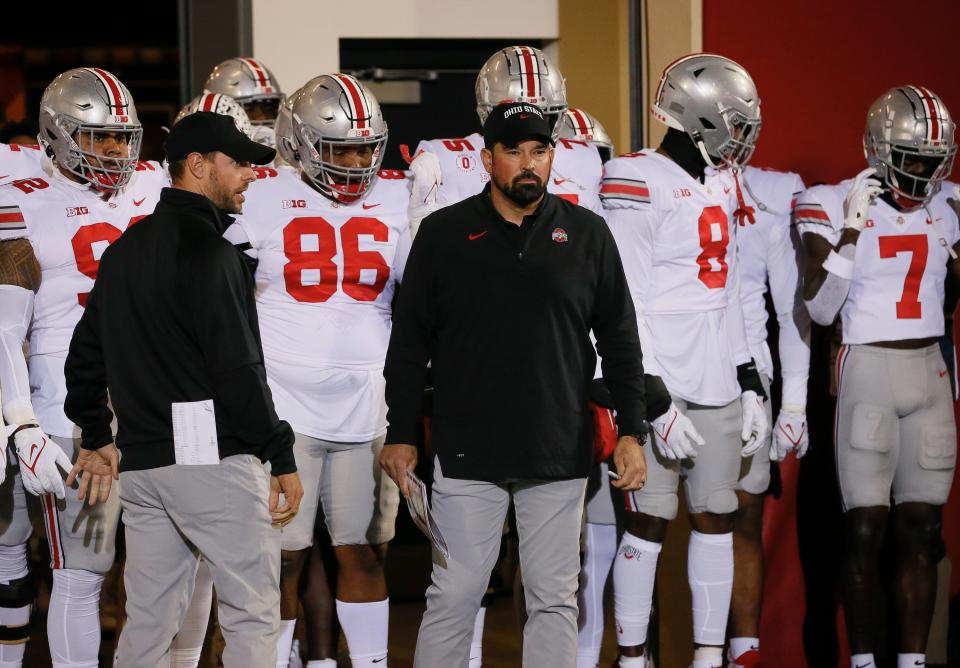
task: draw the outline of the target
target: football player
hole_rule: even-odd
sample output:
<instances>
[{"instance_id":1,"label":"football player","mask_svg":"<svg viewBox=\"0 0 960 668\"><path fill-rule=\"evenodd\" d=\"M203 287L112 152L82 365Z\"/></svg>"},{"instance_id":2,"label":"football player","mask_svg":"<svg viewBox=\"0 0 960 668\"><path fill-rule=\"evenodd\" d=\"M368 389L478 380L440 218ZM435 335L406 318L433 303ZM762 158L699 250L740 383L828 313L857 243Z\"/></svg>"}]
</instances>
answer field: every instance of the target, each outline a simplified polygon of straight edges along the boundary
<instances>
[{"instance_id":1,"label":"football player","mask_svg":"<svg viewBox=\"0 0 960 668\"><path fill-rule=\"evenodd\" d=\"M948 270L960 272L957 254L959 235L957 215L938 190L951 171L956 150L955 125L941 98L922 86L902 86L887 91L869 108L863 142L868 168L838 185L812 187L799 198L795 214L806 252L804 295L811 318L821 324L831 324L839 312L843 328L843 343L837 360L836 457L845 524L843 590L846 624L854 668L874 668L873 639L878 628L873 597L882 586L878 557L889 524L895 538L897 565L894 587L899 624L899 667L925 665L925 651L936 591L936 565L940 558L941 511L950 491L956 459L956 430L950 380L937 340L944 332L944 284Z\"/></svg>"},{"instance_id":2,"label":"football player","mask_svg":"<svg viewBox=\"0 0 960 668\"><path fill-rule=\"evenodd\" d=\"M558 68L541 50L526 46L516 46L500 50L489 58L479 72L475 85L476 109L482 125L493 107L504 101L528 102L541 108L553 126L555 135L559 130L559 119L567 108L565 81ZM481 133L477 132L462 138L425 140L419 144L411 165L414 176L410 213L414 231L424 217L433 211L481 192L489 178L481 163L480 152L484 144ZM601 209L598 194L602 169L598 153L586 140L562 138L557 140L554 161L548 191L599 213Z\"/></svg>"},{"instance_id":3,"label":"football player","mask_svg":"<svg viewBox=\"0 0 960 668\"><path fill-rule=\"evenodd\" d=\"M603 164L615 156L615 150L613 141L599 120L584 110L570 107L565 111L558 122L558 139L564 139L581 141L589 143L596 147Z\"/></svg>"},{"instance_id":4,"label":"football player","mask_svg":"<svg viewBox=\"0 0 960 668\"><path fill-rule=\"evenodd\" d=\"M180 121L183 117L199 111L212 112L227 115L232 117L238 129L249 137L254 138L254 127L243 107L231 97L227 95L205 91L193 99L182 108L175 119L174 124Z\"/></svg>"},{"instance_id":5,"label":"football player","mask_svg":"<svg viewBox=\"0 0 960 668\"><path fill-rule=\"evenodd\" d=\"M48 634L53 664L56 668L97 667L100 637L99 602L102 579L114 560L114 541L119 513L118 493L112 490L108 502L91 507L71 493L65 496L60 471L76 458L74 426L62 412L65 395L64 362L71 337L94 281L102 252L128 227L151 211L167 178L160 164L138 161L142 131L130 92L113 74L98 68L77 68L61 74L47 87L41 100L39 142L48 159L37 170L0 188L0 318L7 361L16 367L24 357L16 354L30 328L29 393L23 378L10 384L4 380L4 416L11 426L19 463L19 476L10 476L14 493L4 496L2 503L18 512L21 505L19 485L42 497L43 517L50 545L53 587L48 618ZM27 605L30 599L18 581L26 577L26 545L30 525L21 528L15 519L0 538L0 562L5 600Z\"/></svg>"},{"instance_id":6,"label":"football player","mask_svg":"<svg viewBox=\"0 0 960 668\"><path fill-rule=\"evenodd\" d=\"M594 469L588 481L585 506L585 526L583 538L583 559L578 596L579 623L577 668L594 668L599 665L604 626L603 593L617 549L617 520L609 483L607 459L611 451L610 442L616 440L611 397L601 381L594 380L592 404L598 465ZM568 108L558 122L558 138L588 142L596 147L604 163L613 157L614 147L612 141L600 123L592 116L582 109Z\"/></svg>"},{"instance_id":7,"label":"football player","mask_svg":"<svg viewBox=\"0 0 960 668\"><path fill-rule=\"evenodd\" d=\"M771 352L767 340L767 313L765 297L769 288L779 324L778 349L782 379L781 406L768 448L766 444L745 462L737 487L738 507L734 521L734 579L730 613L729 668L739 668L760 665L759 628L764 572L762 537L763 499L770 482L770 460L781 461L793 450L801 458L809 445L806 418L806 397L810 355L810 321L801 297L798 260L799 240L790 224L794 203L805 187L797 174L745 166L748 154L741 159L735 185L738 202L735 218L738 224L736 241L739 261L740 291L748 344L768 395L774 372ZM771 402L765 402L768 422L772 421Z\"/></svg>"},{"instance_id":8,"label":"football player","mask_svg":"<svg viewBox=\"0 0 960 668\"><path fill-rule=\"evenodd\" d=\"M280 106L285 98L274 76L261 61L253 58L237 57L226 60L214 67L204 85L204 90L228 96L234 99L242 106L254 128L252 138L256 141L275 147L276 138L274 127Z\"/></svg>"},{"instance_id":9,"label":"football player","mask_svg":"<svg viewBox=\"0 0 960 668\"><path fill-rule=\"evenodd\" d=\"M614 566L615 607L621 667L646 666L645 649L657 562L668 522L676 516L678 503L677 484L683 478L692 529L688 557L688 576L693 600L694 668L721 667L733 576L733 518L737 507L736 486L743 456L750 456L764 444L769 428L764 409L765 392L747 345L739 295L734 213L737 206L730 166L753 149L760 124L759 98L751 77L739 64L718 55L696 54L679 59L665 69L658 88L652 113L669 127L660 147L613 159L606 165L601 195L608 223L617 241L634 298L647 373L660 378L674 398L670 410L652 422L655 445L647 442L648 481L642 490L627 495L626 527Z\"/></svg>"},{"instance_id":10,"label":"football player","mask_svg":"<svg viewBox=\"0 0 960 668\"><path fill-rule=\"evenodd\" d=\"M281 636L278 648L278 666L288 657L298 608L298 588L303 562L314 539L314 522L320 503L339 564L336 607L354 667L386 667L389 603L383 568L386 543L393 538L399 491L377 463L386 429L383 368L391 324L391 301L409 250L408 185L404 172L379 171L388 131L374 94L350 75L330 74L311 80L291 98L291 136L281 138L294 152L298 169L270 169L249 191L244 213L225 236L238 244L249 244L257 258L258 312L268 378L279 416L290 422L296 432L295 453L306 493L300 513L283 531L281 581Z\"/></svg>"}]
</instances>

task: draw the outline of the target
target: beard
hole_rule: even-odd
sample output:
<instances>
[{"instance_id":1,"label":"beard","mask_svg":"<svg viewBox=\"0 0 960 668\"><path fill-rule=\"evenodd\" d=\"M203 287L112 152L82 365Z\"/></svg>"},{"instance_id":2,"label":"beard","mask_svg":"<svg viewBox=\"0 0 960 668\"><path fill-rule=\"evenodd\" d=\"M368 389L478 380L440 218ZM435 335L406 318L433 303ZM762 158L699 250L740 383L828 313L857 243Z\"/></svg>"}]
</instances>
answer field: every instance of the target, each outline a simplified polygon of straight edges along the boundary
<instances>
[{"instance_id":1,"label":"beard","mask_svg":"<svg viewBox=\"0 0 960 668\"><path fill-rule=\"evenodd\" d=\"M235 214L241 213L242 205L238 205L234 198L236 194L236 190L229 187L221 180L219 171L215 169L211 173L211 191L208 196L217 208L228 213Z\"/></svg>"},{"instance_id":2,"label":"beard","mask_svg":"<svg viewBox=\"0 0 960 668\"><path fill-rule=\"evenodd\" d=\"M523 207L533 203L542 197L546 190L546 186L538 175L531 171L523 171L512 179L509 183L504 183L494 180L496 187L509 199L519 206ZM536 183L519 183L524 179L533 179Z\"/></svg>"}]
</instances>

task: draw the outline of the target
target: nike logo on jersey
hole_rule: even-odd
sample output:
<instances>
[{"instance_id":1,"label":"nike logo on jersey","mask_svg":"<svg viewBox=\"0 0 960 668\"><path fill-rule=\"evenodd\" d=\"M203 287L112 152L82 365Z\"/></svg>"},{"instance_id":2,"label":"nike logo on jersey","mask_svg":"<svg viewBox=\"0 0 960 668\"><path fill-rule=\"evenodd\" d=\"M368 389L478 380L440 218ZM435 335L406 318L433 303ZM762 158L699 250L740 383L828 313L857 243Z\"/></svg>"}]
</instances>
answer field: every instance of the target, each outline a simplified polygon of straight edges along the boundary
<instances>
[{"instance_id":1,"label":"nike logo on jersey","mask_svg":"<svg viewBox=\"0 0 960 668\"><path fill-rule=\"evenodd\" d=\"M387 657L383 657L381 658L372 660L371 663L379 663L385 660L386 658Z\"/></svg>"},{"instance_id":2,"label":"nike logo on jersey","mask_svg":"<svg viewBox=\"0 0 960 668\"><path fill-rule=\"evenodd\" d=\"M133 200L133 202L134 206L138 206L138 207L145 201L146 197L144 197L139 200Z\"/></svg>"},{"instance_id":3,"label":"nike logo on jersey","mask_svg":"<svg viewBox=\"0 0 960 668\"><path fill-rule=\"evenodd\" d=\"M727 186L724 186L724 194L728 194L730 192L732 188Z\"/></svg>"},{"instance_id":4,"label":"nike logo on jersey","mask_svg":"<svg viewBox=\"0 0 960 668\"><path fill-rule=\"evenodd\" d=\"M868 668L870 667L872 662L869 663L860 665L858 665L854 668Z\"/></svg>"},{"instance_id":5,"label":"nike logo on jersey","mask_svg":"<svg viewBox=\"0 0 960 668\"><path fill-rule=\"evenodd\" d=\"M945 370L939 371L939 377L943 377L946 376L947 372L946 368Z\"/></svg>"},{"instance_id":6,"label":"nike logo on jersey","mask_svg":"<svg viewBox=\"0 0 960 668\"><path fill-rule=\"evenodd\" d=\"M564 178L554 178L553 180L554 184L558 186L566 182L568 180Z\"/></svg>"},{"instance_id":7,"label":"nike logo on jersey","mask_svg":"<svg viewBox=\"0 0 960 668\"><path fill-rule=\"evenodd\" d=\"M472 241L480 238L486 235L488 231L483 231L479 233L473 233L468 235L468 240Z\"/></svg>"},{"instance_id":8,"label":"nike logo on jersey","mask_svg":"<svg viewBox=\"0 0 960 668\"><path fill-rule=\"evenodd\" d=\"M368 210L376 207L381 205L379 203L373 204L362 203L362 207L364 210Z\"/></svg>"}]
</instances>

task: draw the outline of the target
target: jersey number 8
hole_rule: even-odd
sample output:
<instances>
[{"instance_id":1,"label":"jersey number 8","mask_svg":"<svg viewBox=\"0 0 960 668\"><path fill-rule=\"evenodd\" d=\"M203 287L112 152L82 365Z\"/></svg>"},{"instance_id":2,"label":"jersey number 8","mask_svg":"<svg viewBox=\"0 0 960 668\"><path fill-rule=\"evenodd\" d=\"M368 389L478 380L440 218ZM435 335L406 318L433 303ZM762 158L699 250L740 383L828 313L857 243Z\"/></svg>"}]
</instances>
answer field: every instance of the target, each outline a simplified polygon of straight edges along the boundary
<instances>
[{"instance_id":1,"label":"jersey number 8","mask_svg":"<svg viewBox=\"0 0 960 668\"><path fill-rule=\"evenodd\" d=\"M322 217L299 217L293 219L283 230L284 253L289 261L284 266L284 278L287 291L297 302L318 303L325 302L337 292L339 270L333 259L337 251L337 229ZM357 301L374 301L386 286L391 269L378 251L363 251L359 249L359 235L370 235L376 242L386 243L389 239L389 229L381 220L364 217L351 217L340 229L340 243L343 253L343 275L341 283L343 292ZM305 284L303 270L319 271L319 280ZM361 282L361 272L366 269L376 273L372 282ZM315 248L304 249L304 239L311 236L316 238Z\"/></svg>"}]
</instances>

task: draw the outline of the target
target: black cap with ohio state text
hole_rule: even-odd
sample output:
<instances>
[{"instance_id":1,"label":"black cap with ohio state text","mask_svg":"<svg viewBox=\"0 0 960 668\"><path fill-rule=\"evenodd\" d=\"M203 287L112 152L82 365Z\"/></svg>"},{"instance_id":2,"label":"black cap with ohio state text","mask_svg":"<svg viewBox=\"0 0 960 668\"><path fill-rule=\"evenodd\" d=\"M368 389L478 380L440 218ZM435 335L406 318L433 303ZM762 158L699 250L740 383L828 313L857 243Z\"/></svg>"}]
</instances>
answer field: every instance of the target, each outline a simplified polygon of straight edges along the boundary
<instances>
[{"instance_id":1,"label":"black cap with ohio state text","mask_svg":"<svg viewBox=\"0 0 960 668\"><path fill-rule=\"evenodd\" d=\"M549 144L554 145L550 126L541 109L537 106L525 103L509 102L499 104L490 111L483 128L485 147L492 150L495 144L500 143L507 147L512 148L524 140L537 139Z\"/></svg>"}]
</instances>

